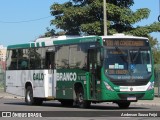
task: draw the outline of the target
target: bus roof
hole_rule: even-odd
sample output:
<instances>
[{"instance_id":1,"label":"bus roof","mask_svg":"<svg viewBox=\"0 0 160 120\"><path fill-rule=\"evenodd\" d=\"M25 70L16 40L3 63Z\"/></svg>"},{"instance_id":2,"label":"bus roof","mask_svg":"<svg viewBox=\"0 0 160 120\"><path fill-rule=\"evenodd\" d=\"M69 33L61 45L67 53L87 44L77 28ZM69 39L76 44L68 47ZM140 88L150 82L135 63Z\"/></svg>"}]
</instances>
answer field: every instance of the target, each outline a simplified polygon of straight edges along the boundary
<instances>
[{"instance_id":1,"label":"bus roof","mask_svg":"<svg viewBox=\"0 0 160 120\"><path fill-rule=\"evenodd\" d=\"M119 34L115 34L106 36L101 36L103 40L104 39L109 39L113 38L111 39L122 38L123 39L124 38L137 39L149 39L145 37L141 37L130 35L126 35L121 33L117 33Z\"/></svg>"},{"instance_id":2,"label":"bus roof","mask_svg":"<svg viewBox=\"0 0 160 120\"><path fill-rule=\"evenodd\" d=\"M71 36L62 36L58 37L53 37L39 38L34 42L27 43L25 44L20 44L10 45L6 48L8 49L12 49L23 48L27 48L42 47L55 45L70 44L79 43L92 42L96 42L98 37L99 36L84 36L80 37L79 35L79 37Z\"/></svg>"},{"instance_id":3,"label":"bus roof","mask_svg":"<svg viewBox=\"0 0 160 120\"><path fill-rule=\"evenodd\" d=\"M49 37L39 38L34 41L36 42L40 42L51 41L55 40L53 41L60 40L65 40L70 39L81 38L83 36L78 36L74 35L70 36L68 35L64 35L62 36L55 36Z\"/></svg>"},{"instance_id":4,"label":"bus roof","mask_svg":"<svg viewBox=\"0 0 160 120\"><path fill-rule=\"evenodd\" d=\"M24 44L20 44L10 45L6 48L8 49L12 49L23 48L27 48L42 47L56 45L70 44L79 43L91 42L95 42L98 40L96 39L100 37L98 36L94 35L96 36L67 36L51 37L39 38L33 42L28 43ZM149 38L143 37L134 36L130 35L118 34L113 34L115 35L99 36L103 39L109 39L113 38L111 39L122 38L138 39L146 39L146 40Z\"/></svg>"}]
</instances>

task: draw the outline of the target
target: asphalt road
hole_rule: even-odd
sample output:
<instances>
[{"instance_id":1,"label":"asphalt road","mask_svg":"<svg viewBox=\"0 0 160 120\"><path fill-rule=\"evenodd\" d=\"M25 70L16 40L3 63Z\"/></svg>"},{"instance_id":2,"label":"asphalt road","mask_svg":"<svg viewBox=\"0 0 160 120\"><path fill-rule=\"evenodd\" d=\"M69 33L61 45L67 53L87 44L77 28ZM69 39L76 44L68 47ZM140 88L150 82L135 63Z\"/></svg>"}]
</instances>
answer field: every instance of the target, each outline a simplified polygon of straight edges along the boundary
<instances>
[{"instance_id":1,"label":"asphalt road","mask_svg":"<svg viewBox=\"0 0 160 120\"><path fill-rule=\"evenodd\" d=\"M128 109L119 109L117 105L115 104L110 103L92 104L90 108L86 109L84 109L73 107L63 107L60 103L56 101L52 101L44 102L42 106L30 106L25 104L24 99L11 99L1 98L0 101L0 116L6 117L7 115L11 114L12 118L6 118L8 119L15 120L21 119L21 117L26 117L23 119L27 119L30 117L29 119L37 120L53 120L51 119L59 120L63 120L61 119L68 120L95 120L105 120L112 119L110 120L120 119L129 118L132 120L144 120L153 119L158 120L159 118L155 116L160 116L160 106L146 105L141 105L133 103ZM1 117L0 119L2 119L6 120L6 119ZM39 117L37 118L31 118L33 117ZM5 112L7 111L8 113ZM137 116L135 117L132 116Z\"/></svg>"}]
</instances>

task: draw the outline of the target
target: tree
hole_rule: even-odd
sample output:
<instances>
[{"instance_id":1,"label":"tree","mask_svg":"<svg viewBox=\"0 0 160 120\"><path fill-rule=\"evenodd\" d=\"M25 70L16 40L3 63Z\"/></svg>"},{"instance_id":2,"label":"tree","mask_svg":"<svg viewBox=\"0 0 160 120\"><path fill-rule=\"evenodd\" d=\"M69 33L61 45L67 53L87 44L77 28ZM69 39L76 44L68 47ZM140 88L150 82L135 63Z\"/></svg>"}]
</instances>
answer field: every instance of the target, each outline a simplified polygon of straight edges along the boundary
<instances>
[{"instance_id":1,"label":"tree","mask_svg":"<svg viewBox=\"0 0 160 120\"><path fill-rule=\"evenodd\" d=\"M160 52L158 46L158 40L150 36L147 37L149 38L152 49L153 53L154 61L155 64L160 64L160 58L159 60L160 56Z\"/></svg>"},{"instance_id":2,"label":"tree","mask_svg":"<svg viewBox=\"0 0 160 120\"><path fill-rule=\"evenodd\" d=\"M47 27L46 29L47 31L44 36L44 37L48 37L56 35L55 30L54 29L50 29Z\"/></svg>"},{"instance_id":3,"label":"tree","mask_svg":"<svg viewBox=\"0 0 160 120\"><path fill-rule=\"evenodd\" d=\"M65 35L78 35L82 34L87 35L103 35L103 0L69 0L69 1L63 4L54 3L51 7L51 14L56 18L51 21L51 25L55 25L56 27L57 28L63 30ZM155 32L160 32L160 22L155 22L149 25L143 26L132 26L136 23L140 21L149 17L150 11L148 8L144 8L138 9L136 12L132 11L130 7L134 5L134 0L107 0L107 27L108 31L107 31L109 35L116 33L120 33L131 34L131 35L149 37L151 42L152 42L153 47L158 43L156 39L150 37L150 33ZM154 50L154 54L158 55L158 58L160 56L159 52L155 48ZM158 62L158 59L155 61Z\"/></svg>"},{"instance_id":4,"label":"tree","mask_svg":"<svg viewBox=\"0 0 160 120\"><path fill-rule=\"evenodd\" d=\"M103 35L103 0L70 0L70 1L63 4L54 3L51 7L51 14L56 18L51 21L51 24L56 26L56 27L65 31L65 34L77 35L77 34L98 35ZM141 20L149 17L150 10L147 8L139 9L135 12L134 12L129 8L134 4L134 0L107 0L107 20L108 34L120 33L124 33L129 34L140 36L148 36L149 33L156 32L160 31L160 23L158 22L145 26L140 26L134 27L133 25L137 22L141 21Z\"/></svg>"}]
</instances>

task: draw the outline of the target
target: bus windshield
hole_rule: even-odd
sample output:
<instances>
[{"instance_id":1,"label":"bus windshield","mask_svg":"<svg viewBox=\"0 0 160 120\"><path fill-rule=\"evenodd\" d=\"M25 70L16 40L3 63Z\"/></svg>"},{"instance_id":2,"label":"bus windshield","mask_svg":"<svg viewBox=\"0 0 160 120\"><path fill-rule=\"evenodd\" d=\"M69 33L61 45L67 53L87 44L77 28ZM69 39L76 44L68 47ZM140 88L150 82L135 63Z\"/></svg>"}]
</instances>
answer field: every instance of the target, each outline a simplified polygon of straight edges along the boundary
<instances>
[{"instance_id":1,"label":"bus windshield","mask_svg":"<svg viewBox=\"0 0 160 120\"><path fill-rule=\"evenodd\" d=\"M137 80L138 78L139 82L141 79L144 83L145 80L147 82L149 77L151 76L152 70L151 55L150 48L147 46L142 47L138 46L134 47L130 46L129 47L125 46L126 47L118 46L114 46L110 47L105 47L105 55L104 64L105 72L106 76L108 76L112 82L116 80L116 81L123 80L121 81L128 80Z\"/></svg>"},{"instance_id":2,"label":"bus windshield","mask_svg":"<svg viewBox=\"0 0 160 120\"><path fill-rule=\"evenodd\" d=\"M151 68L150 51L148 50L143 50L139 49L129 50L123 49L125 50L109 49L107 51L106 49L105 65L105 69L109 70L106 72L109 74L132 74L148 74L146 73L151 72Z\"/></svg>"},{"instance_id":3,"label":"bus windshield","mask_svg":"<svg viewBox=\"0 0 160 120\"><path fill-rule=\"evenodd\" d=\"M138 79L140 83L140 80L144 81L142 82L146 81L145 83L149 80L147 80L151 75L152 70L151 65L150 53L149 49L120 49L116 48L114 49L106 49L106 56L104 62L105 70L105 74L110 78L111 78L112 83L115 79L116 81L123 80L120 82L124 82L124 80L131 80L132 78L132 81Z\"/></svg>"}]
</instances>

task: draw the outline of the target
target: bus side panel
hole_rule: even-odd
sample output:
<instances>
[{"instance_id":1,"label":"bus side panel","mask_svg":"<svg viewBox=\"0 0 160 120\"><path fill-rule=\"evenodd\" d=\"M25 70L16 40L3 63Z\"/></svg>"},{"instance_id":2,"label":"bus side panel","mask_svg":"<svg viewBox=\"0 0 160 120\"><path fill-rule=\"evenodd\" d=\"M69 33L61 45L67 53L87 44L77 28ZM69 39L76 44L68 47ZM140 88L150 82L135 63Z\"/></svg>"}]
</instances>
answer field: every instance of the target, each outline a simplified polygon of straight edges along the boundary
<instances>
[{"instance_id":1,"label":"bus side panel","mask_svg":"<svg viewBox=\"0 0 160 120\"><path fill-rule=\"evenodd\" d=\"M54 97L51 95L56 95L53 93L55 93L54 89L51 87L53 87L54 79L54 75L52 74L50 75L48 71L49 70L7 70L6 73L6 92L17 95L21 96L25 96L25 86L27 82L31 84L33 91L33 96L36 97L42 97L40 98L49 97ZM54 87L55 89L55 85L56 85L55 83Z\"/></svg>"},{"instance_id":2,"label":"bus side panel","mask_svg":"<svg viewBox=\"0 0 160 120\"><path fill-rule=\"evenodd\" d=\"M54 77L53 70L49 71L51 70L36 70L35 72L34 70L32 74L36 75L34 76L32 82L33 80L33 86L34 84L33 91L34 97L39 97L44 98L45 96L45 98L49 97L53 97L55 96L54 93L54 89L55 87L53 86L54 82Z\"/></svg>"},{"instance_id":3,"label":"bus side panel","mask_svg":"<svg viewBox=\"0 0 160 120\"><path fill-rule=\"evenodd\" d=\"M21 80L20 82L18 78L22 75L17 72L18 71L7 70L6 73L6 92L17 95L22 96L24 96L24 93L23 90L24 92L24 88Z\"/></svg>"},{"instance_id":4,"label":"bus side panel","mask_svg":"<svg viewBox=\"0 0 160 120\"><path fill-rule=\"evenodd\" d=\"M50 97L54 97L55 95L54 96L54 91L55 87L53 86L54 82L54 76L53 71L45 70L33 70L29 71L27 80L30 81L31 81L33 89L33 96L36 97L45 98Z\"/></svg>"},{"instance_id":5,"label":"bus side panel","mask_svg":"<svg viewBox=\"0 0 160 120\"><path fill-rule=\"evenodd\" d=\"M45 70L27 70L23 72L26 72L22 75L25 75L21 78L23 78L22 81L24 81L24 85L27 83L25 82L30 82L32 86L33 92L33 97L39 97L44 98L45 96L45 89L44 84L45 86L46 77L47 75L45 74Z\"/></svg>"},{"instance_id":6,"label":"bus side panel","mask_svg":"<svg viewBox=\"0 0 160 120\"><path fill-rule=\"evenodd\" d=\"M57 81L57 85L56 96L57 99L73 99L73 90L74 92L73 87L74 81Z\"/></svg>"}]
</instances>

